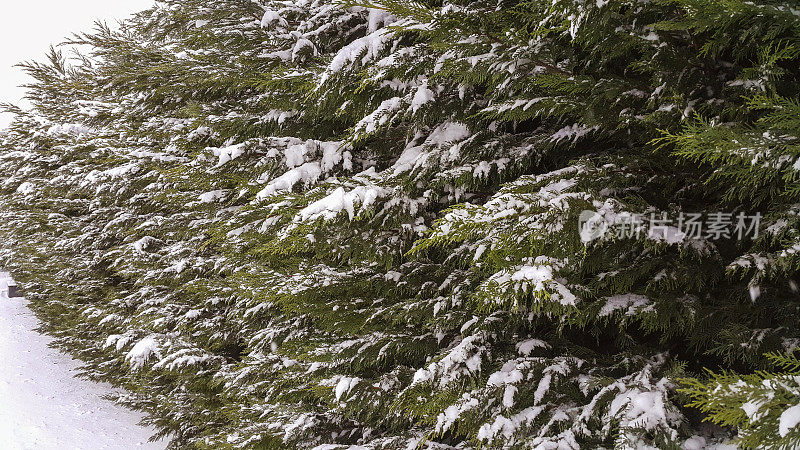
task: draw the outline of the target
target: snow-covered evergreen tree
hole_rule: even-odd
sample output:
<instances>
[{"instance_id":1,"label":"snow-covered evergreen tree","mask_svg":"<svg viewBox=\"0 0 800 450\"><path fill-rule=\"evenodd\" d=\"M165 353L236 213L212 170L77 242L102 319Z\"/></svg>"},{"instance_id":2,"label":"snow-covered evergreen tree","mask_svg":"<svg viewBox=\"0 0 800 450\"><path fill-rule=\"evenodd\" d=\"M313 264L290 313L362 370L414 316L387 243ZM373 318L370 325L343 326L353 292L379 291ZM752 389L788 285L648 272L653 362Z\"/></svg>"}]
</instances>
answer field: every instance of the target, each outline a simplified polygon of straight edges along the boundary
<instances>
[{"instance_id":1,"label":"snow-covered evergreen tree","mask_svg":"<svg viewBox=\"0 0 800 450\"><path fill-rule=\"evenodd\" d=\"M121 401L146 411L175 447L216 448L592 448L698 448L736 438L742 447L790 448L800 442L800 399L795 352L799 340L797 278L800 232L798 175L800 16L787 2L580 0L327 1L162 0L115 30L103 26L69 41L79 53L68 59L54 49L46 63L29 63L31 111L22 111L0 139L0 264L13 271L59 344L86 362L86 375L128 388ZM714 217L717 227L694 236L664 217ZM611 232L582 237L584 211ZM745 220L758 212L761 226ZM728 428L702 425L707 418Z\"/></svg>"}]
</instances>

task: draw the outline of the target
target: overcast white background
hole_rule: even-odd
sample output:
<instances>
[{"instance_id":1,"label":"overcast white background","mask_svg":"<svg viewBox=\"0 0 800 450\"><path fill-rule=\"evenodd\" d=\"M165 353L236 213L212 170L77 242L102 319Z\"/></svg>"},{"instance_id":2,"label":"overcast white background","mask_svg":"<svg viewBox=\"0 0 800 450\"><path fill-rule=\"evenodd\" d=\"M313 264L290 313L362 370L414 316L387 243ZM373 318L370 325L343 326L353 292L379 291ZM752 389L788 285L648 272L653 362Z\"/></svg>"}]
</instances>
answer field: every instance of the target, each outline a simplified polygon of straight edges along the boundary
<instances>
[{"instance_id":1,"label":"overcast white background","mask_svg":"<svg viewBox=\"0 0 800 450\"><path fill-rule=\"evenodd\" d=\"M20 69L13 66L21 62L31 60L42 60L50 45L57 44L75 32L91 31L94 21L100 19L112 24L118 19L147 8L153 4L153 0L9 0L4 2L0 18L0 102L20 104L25 91L17 86L30 81ZM0 128L4 128L11 118L9 114L0 114Z\"/></svg>"}]
</instances>

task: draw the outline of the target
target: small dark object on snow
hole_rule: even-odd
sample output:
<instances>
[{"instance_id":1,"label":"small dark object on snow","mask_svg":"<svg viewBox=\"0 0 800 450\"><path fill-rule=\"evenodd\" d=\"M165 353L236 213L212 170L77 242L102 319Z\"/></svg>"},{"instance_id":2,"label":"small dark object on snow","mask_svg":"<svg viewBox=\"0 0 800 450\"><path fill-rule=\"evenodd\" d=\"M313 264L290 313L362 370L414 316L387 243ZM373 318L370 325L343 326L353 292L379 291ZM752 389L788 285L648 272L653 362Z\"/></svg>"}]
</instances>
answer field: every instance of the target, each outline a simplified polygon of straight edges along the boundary
<instances>
[{"instance_id":1,"label":"small dark object on snow","mask_svg":"<svg viewBox=\"0 0 800 450\"><path fill-rule=\"evenodd\" d=\"M8 288L8 297L10 298L21 297L23 296L22 289L18 286L15 284L9 283Z\"/></svg>"}]
</instances>

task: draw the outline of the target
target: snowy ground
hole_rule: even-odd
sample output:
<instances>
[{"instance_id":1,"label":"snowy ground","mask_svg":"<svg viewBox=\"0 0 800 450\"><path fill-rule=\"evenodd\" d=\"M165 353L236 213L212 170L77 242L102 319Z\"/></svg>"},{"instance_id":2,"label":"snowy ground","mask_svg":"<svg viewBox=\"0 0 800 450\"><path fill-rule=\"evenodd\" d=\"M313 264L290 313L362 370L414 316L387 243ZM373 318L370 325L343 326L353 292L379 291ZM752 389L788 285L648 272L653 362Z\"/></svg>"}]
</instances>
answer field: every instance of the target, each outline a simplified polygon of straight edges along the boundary
<instances>
[{"instance_id":1,"label":"snowy ground","mask_svg":"<svg viewBox=\"0 0 800 450\"><path fill-rule=\"evenodd\" d=\"M149 443L148 439L155 431L138 425L141 415L101 397L114 391L111 386L74 378L79 362L47 346L52 339L33 331L40 324L21 298L7 298L6 291L7 275L0 272L0 447L5 450L32 449L40 450L163 449L167 443Z\"/></svg>"}]
</instances>

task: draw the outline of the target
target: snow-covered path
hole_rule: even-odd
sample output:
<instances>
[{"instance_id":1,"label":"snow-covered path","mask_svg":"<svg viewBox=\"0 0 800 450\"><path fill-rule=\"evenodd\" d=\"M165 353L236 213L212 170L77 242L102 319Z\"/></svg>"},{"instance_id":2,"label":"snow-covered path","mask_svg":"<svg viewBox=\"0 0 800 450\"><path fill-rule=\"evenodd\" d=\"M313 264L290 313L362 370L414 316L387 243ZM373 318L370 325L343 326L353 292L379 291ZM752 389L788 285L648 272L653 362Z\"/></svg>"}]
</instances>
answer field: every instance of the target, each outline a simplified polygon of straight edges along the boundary
<instances>
[{"instance_id":1,"label":"snow-covered path","mask_svg":"<svg viewBox=\"0 0 800 450\"><path fill-rule=\"evenodd\" d=\"M114 391L111 386L74 378L79 362L47 346L53 339L33 331L40 324L22 298L8 298L4 290L8 279L6 274L0 273L0 448L7 450L28 449L35 450L164 449L165 443L149 443L148 439L155 431L138 425L141 415L101 397Z\"/></svg>"}]
</instances>

